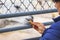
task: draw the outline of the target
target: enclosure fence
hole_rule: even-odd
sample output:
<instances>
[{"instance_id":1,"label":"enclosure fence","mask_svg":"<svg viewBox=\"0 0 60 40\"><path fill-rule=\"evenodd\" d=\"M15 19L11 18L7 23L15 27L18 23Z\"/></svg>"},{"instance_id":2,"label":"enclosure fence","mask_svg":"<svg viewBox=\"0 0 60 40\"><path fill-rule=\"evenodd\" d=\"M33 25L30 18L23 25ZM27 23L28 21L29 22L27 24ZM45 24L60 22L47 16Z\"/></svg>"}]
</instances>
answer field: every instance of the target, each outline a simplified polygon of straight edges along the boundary
<instances>
[{"instance_id":1,"label":"enclosure fence","mask_svg":"<svg viewBox=\"0 0 60 40\"><path fill-rule=\"evenodd\" d=\"M30 15L43 14L55 12L57 12L57 10L54 6L54 3L50 0L0 0L0 19L9 18L13 17L26 16ZM12 31L20 30L24 29L33 28L29 25L24 25L22 26L15 27L9 28L0 28L0 33L2 33ZM46 25L44 26L52 24L54 22L47 22L42 24Z\"/></svg>"},{"instance_id":2,"label":"enclosure fence","mask_svg":"<svg viewBox=\"0 0 60 40\"><path fill-rule=\"evenodd\" d=\"M55 9L54 4L51 0L0 0L0 13L2 14L15 13L25 12L34 11L46 10L51 9Z\"/></svg>"}]
</instances>

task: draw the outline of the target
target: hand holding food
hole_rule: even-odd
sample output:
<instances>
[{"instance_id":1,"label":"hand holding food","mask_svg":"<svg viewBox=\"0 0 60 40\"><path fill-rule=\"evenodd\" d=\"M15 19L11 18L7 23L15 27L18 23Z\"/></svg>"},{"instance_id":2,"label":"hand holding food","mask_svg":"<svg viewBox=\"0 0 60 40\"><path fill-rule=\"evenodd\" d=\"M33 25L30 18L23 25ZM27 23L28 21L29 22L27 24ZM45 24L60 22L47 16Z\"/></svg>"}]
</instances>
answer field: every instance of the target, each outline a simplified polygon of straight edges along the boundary
<instances>
[{"instance_id":1,"label":"hand holding food","mask_svg":"<svg viewBox=\"0 0 60 40\"><path fill-rule=\"evenodd\" d=\"M38 32L42 34L44 32L45 28L45 26L41 23L29 21L31 25L32 25L34 29L38 31Z\"/></svg>"}]
</instances>

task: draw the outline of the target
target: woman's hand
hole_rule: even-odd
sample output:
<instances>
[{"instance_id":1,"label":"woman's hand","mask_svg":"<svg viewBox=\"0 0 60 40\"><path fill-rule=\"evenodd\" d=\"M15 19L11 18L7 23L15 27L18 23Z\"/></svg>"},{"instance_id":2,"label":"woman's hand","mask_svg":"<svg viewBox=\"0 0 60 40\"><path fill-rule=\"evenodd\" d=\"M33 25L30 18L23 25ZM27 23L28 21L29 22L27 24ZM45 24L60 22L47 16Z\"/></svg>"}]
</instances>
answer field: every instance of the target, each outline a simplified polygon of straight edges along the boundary
<instances>
[{"instance_id":1,"label":"woman's hand","mask_svg":"<svg viewBox=\"0 0 60 40\"><path fill-rule=\"evenodd\" d=\"M30 21L30 22L34 29L38 31L38 32L42 34L44 32L45 28L45 27L42 23L34 22Z\"/></svg>"}]
</instances>

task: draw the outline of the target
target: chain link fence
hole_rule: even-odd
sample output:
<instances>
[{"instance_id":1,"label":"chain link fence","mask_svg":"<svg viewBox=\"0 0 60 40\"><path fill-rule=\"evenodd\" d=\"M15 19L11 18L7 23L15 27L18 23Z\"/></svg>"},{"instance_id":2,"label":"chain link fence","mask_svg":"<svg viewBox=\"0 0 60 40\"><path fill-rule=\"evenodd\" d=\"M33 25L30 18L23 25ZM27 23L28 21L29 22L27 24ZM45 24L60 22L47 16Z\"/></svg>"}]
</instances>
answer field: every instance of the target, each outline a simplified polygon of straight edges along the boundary
<instances>
[{"instance_id":1,"label":"chain link fence","mask_svg":"<svg viewBox=\"0 0 60 40\"><path fill-rule=\"evenodd\" d=\"M20 12L40 11L41 10L55 9L54 4L51 0L0 0L0 14L20 13ZM23 27L20 27L21 26L13 27L16 24L14 23L14 25L12 25L12 27L9 28L10 25L8 27L4 29L4 28L0 29L0 32L8 32L8 31L20 30L20 29L27 29L27 28L30 28L27 26L25 27L24 25ZM45 20L45 19L42 18L44 16L46 18L46 20L50 17L46 18L47 15L46 14L41 14L41 15L35 15L33 17L35 17L35 19L34 20L36 21L35 19L37 19L37 21L40 21L40 19L43 19L42 21ZM20 19L20 17L15 19L13 18L12 20L16 20L17 19L17 22L19 21L21 24L22 22L20 22L21 19ZM35 39L39 39L40 37L39 38L34 38L30 40L35 40ZM10 24L8 22L10 22L11 23L11 21L7 21L7 24ZM6 22L5 20L3 20L1 22L4 22L5 21ZM23 20L23 23L27 21ZM2 24L4 27L6 24L4 23L5 25L3 25L3 23ZM16 21L12 21L12 22L16 22ZM32 31L29 32L34 33ZM50 23L47 23L48 24L50 25ZM48 14L48 16L51 14ZM28 31L28 30L25 30ZM6 16L7 17L7 15ZM40 13L40 12L39 12ZM0 16L1 16L1 15ZM3 16L4 16L4 15ZM39 17L40 17L40 18ZM22 19L23 19L23 18ZM39 18L39 19L38 18ZM50 20L50 19L49 20ZM46 23L45 23L46 24ZM20 24L19 24L20 25ZM30 27L31 28L31 27ZM36 35L36 34L35 34ZM40 35L40 34L39 34ZM19 37L20 38L20 37ZM20 40L20 39L19 40Z\"/></svg>"},{"instance_id":2,"label":"chain link fence","mask_svg":"<svg viewBox=\"0 0 60 40\"><path fill-rule=\"evenodd\" d=\"M55 7L54 8L54 3L50 0L0 0L0 14L15 13L24 12L34 11L43 10L50 9L54 9Z\"/></svg>"}]
</instances>

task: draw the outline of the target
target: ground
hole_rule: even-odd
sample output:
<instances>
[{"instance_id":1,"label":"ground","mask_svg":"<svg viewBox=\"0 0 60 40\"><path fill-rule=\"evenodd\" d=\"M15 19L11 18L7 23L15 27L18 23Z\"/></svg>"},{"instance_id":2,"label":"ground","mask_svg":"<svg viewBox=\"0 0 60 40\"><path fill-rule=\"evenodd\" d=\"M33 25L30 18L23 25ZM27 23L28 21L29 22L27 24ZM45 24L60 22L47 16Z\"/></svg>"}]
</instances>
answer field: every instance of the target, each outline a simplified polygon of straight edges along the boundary
<instances>
[{"instance_id":1,"label":"ground","mask_svg":"<svg viewBox=\"0 0 60 40\"><path fill-rule=\"evenodd\" d=\"M37 32L37 31L32 28L24 30L20 30L11 32L4 33L0 33L0 40L6 40L4 39L9 40L20 40L32 38L37 37L41 37L41 34ZM36 22L40 22L43 23L41 22L53 21L51 15L52 14L45 14L41 15L33 15L35 23ZM14 24L11 25L5 26L8 27L19 25L19 23L17 24L12 23ZM16 20L18 20L16 19L21 20L19 18L21 17L16 18L15 19L13 18L10 20L14 20L12 19ZM50 15L50 16L49 17L49 15ZM46 25L46 27L47 27L47 26ZM49 27L49 26L48 25L48 27Z\"/></svg>"}]
</instances>

